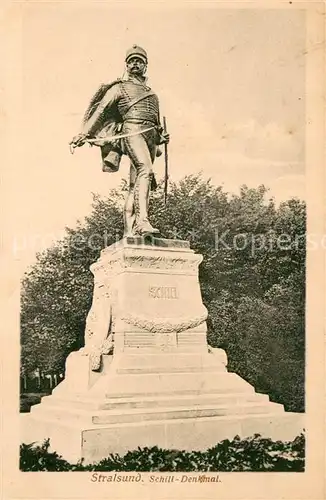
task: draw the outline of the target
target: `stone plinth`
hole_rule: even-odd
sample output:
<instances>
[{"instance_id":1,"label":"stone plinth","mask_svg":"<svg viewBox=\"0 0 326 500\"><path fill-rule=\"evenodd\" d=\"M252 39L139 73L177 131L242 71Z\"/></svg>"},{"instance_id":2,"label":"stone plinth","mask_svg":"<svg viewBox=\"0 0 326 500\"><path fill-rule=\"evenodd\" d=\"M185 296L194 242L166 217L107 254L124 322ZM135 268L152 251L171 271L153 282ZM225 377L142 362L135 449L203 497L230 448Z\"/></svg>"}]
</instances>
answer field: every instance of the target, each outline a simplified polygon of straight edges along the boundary
<instances>
[{"instance_id":1,"label":"stone plinth","mask_svg":"<svg viewBox=\"0 0 326 500\"><path fill-rule=\"evenodd\" d=\"M27 442L49 438L53 449L72 462L84 457L86 462L97 461L111 453L123 453L138 447L151 446L192 450L197 449L203 450L223 439L232 438L237 434L243 437L257 433L277 439L291 439L300 433L303 427L302 415L285 412L282 405L270 402L267 395L257 394L252 386L235 374L227 371L227 359L224 350L209 348L206 338L206 325L207 311L202 302L197 270L203 256L194 253L186 241L136 238L126 238L102 251L100 259L90 267L95 277L93 303L86 322L85 347L67 358L65 380L56 387L51 396L44 397L41 403L32 407L30 415L24 415L23 440Z\"/></svg>"}]
</instances>

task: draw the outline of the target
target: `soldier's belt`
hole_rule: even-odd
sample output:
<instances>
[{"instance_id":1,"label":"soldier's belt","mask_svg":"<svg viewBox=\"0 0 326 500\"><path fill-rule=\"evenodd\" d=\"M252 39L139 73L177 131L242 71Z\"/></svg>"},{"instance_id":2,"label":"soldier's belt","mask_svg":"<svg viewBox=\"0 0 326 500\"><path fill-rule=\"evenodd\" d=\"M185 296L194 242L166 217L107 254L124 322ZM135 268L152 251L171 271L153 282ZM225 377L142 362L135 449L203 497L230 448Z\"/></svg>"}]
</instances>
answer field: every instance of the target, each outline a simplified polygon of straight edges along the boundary
<instances>
[{"instance_id":1,"label":"soldier's belt","mask_svg":"<svg viewBox=\"0 0 326 500\"><path fill-rule=\"evenodd\" d=\"M156 124L151 126L140 130L139 130L132 132L114 135L109 135L92 139L87 137L83 143L78 145L78 146L73 143L69 143L71 155L72 153L73 155L75 147L81 146L86 142L92 145L100 146L101 147L110 142L113 142L117 140L138 135L142 134L149 131L157 128Z\"/></svg>"},{"instance_id":2,"label":"soldier's belt","mask_svg":"<svg viewBox=\"0 0 326 500\"><path fill-rule=\"evenodd\" d=\"M155 124L154 126L149 127L133 132L121 134L116 134L118 135L100 137L96 139L86 139L86 142L97 145L103 145L107 142L110 142L124 138L139 135L143 133L147 132L156 128Z\"/></svg>"}]
</instances>

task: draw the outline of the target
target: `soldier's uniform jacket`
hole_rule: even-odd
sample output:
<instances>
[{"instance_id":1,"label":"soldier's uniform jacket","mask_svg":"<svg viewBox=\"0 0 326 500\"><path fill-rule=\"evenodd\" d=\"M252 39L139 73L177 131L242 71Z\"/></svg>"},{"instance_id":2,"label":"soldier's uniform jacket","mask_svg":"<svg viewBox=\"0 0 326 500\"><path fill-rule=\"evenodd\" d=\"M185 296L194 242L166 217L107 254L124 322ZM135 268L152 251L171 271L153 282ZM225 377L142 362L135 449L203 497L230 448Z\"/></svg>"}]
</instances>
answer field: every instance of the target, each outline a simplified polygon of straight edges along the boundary
<instances>
[{"instance_id":1,"label":"soldier's uniform jacket","mask_svg":"<svg viewBox=\"0 0 326 500\"><path fill-rule=\"evenodd\" d=\"M137 78L130 77L126 80L117 80L100 88L93 98L85 114L82 133L92 138L99 139L121 133L124 134L124 124L132 123L139 124L140 130L153 126L156 128L152 132L144 135L145 139L148 143L154 141L157 145L163 142L161 135L163 131L160 121L159 106L159 101L157 96L145 83L138 80ZM112 149L124 154L123 141L111 141L101 147L103 162Z\"/></svg>"}]
</instances>

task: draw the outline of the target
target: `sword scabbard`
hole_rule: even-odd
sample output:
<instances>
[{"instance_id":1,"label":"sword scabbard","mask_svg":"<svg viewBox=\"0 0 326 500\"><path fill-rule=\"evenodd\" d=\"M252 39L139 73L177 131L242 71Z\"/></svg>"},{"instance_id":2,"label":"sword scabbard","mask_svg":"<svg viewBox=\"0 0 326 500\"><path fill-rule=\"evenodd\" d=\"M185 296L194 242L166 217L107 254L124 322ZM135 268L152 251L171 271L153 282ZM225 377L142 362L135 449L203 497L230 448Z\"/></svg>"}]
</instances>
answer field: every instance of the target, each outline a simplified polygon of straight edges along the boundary
<instances>
[{"instance_id":1,"label":"sword scabbard","mask_svg":"<svg viewBox=\"0 0 326 500\"><path fill-rule=\"evenodd\" d=\"M166 206L167 201L168 185L168 147L167 143L164 144L165 158L165 167L164 186L164 203ZM166 118L164 115L163 120L163 128L165 133L167 133L167 127Z\"/></svg>"}]
</instances>

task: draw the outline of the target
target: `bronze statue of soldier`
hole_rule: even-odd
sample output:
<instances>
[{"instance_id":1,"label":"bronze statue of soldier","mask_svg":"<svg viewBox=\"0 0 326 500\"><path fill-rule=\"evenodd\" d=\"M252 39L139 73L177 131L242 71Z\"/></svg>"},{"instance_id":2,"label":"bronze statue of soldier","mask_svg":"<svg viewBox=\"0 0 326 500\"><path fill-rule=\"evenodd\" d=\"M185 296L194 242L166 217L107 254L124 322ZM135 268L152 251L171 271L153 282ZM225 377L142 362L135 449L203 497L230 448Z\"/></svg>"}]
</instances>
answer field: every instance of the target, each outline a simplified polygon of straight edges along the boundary
<instances>
[{"instance_id":1,"label":"bronze statue of soldier","mask_svg":"<svg viewBox=\"0 0 326 500\"><path fill-rule=\"evenodd\" d=\"M102 85L93 98L84 116L82 132L73 139L71 143L72 147L82 146L86 142L97 145L101 148L103 171L110 172L118 171L122 154L128 155L130 162L130 170L129 189L124 208L124 236L142 235L146 233L158 234L159 230L152 226L148 217L148 206L150 190L155 188L156 183L153 171L153 164L156 156L161 155L158 145L169 143L169 135L164 131L160 121L159 102L157 95L146 85L147 81L146 74L148 60L146 51L135 44L126 54L126 71L123 78L116 80L110 84Z\"/></svg>"}]
</instances>

